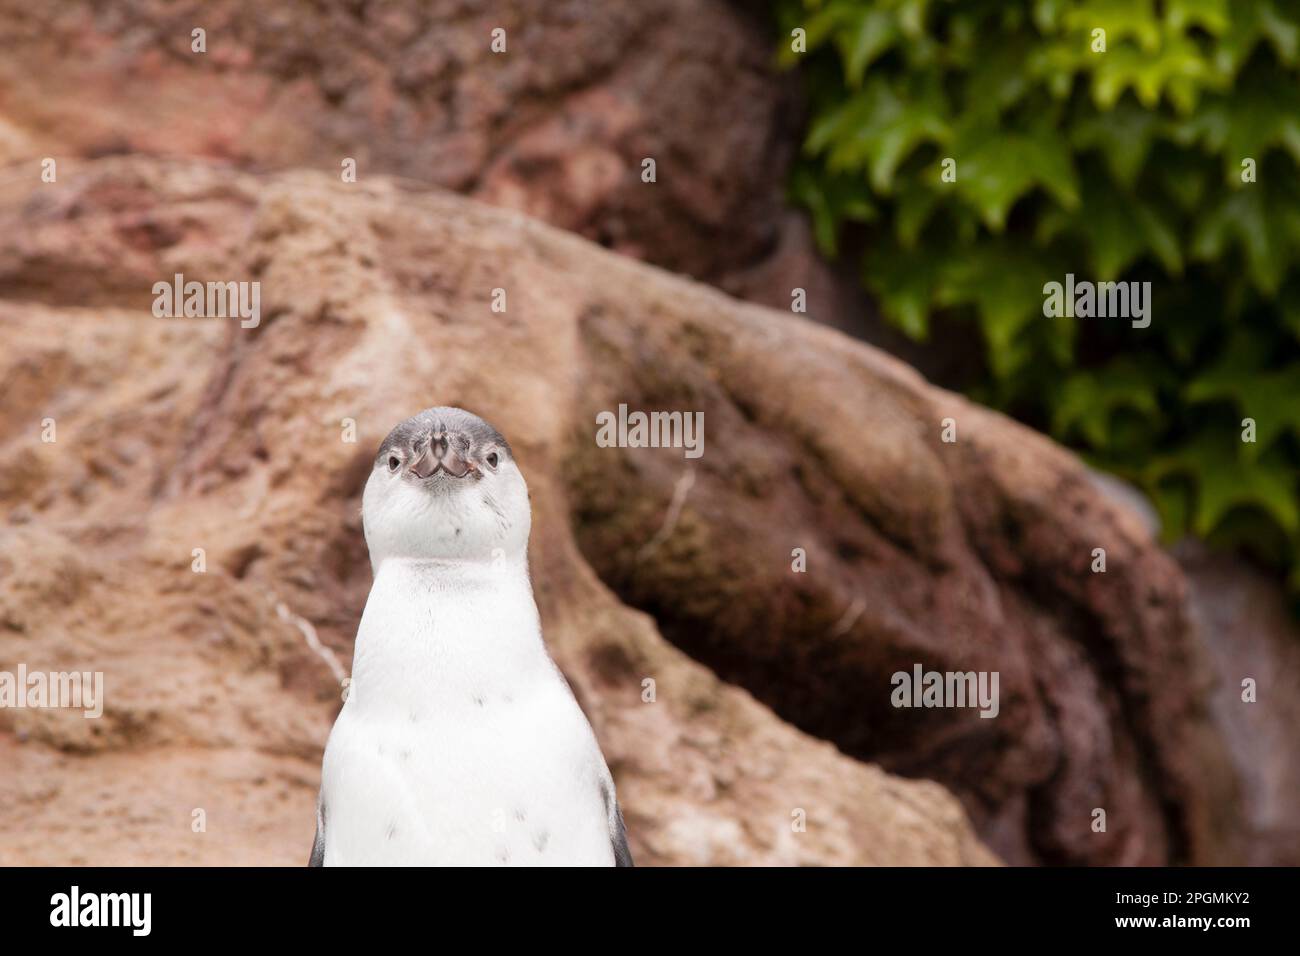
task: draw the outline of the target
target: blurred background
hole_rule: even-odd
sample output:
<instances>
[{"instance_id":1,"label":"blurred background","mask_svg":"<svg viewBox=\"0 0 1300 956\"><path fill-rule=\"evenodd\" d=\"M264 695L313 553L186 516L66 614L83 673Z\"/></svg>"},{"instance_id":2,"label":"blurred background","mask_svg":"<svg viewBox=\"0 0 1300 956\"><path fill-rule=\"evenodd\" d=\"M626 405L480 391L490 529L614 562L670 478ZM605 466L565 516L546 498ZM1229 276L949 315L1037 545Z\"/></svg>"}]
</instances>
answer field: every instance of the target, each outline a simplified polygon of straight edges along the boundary
<instances>
[{"instance_id":1,"label":"blurred background","mask_svg":"<svg viewBox=\"0 0 1300 956\"><path fill-rule=\"evenodd\" d=\"M0 669L103 670L108 690L102 721L58 711L0 710L0 863L305 863L319 762L370 577L356 512L371 453L391 425L428 404L461 404L491 419L521 450L536 509L532 564L547 636L611 759L639 864L1300 863L1300 274L1300 3L1260 0L933 2L650 0L643 2L0 3L0 503ZM593 414L618 406L704 410L707 452L695 469L670 455L593 447ZM1002 673L1000 717L891 707L889 675L913 666ZM262 324L154 318L151 287L174 276L262 283ZM1151 323L1043 316L1045 283L1077 280L1151 282ZM959 440L945 451L939 423L952 417ZM487 308L495 288L510 296L505 314Z\"/></svg>"},{"instance_id":2,"label":"blurred background","mask_svg":"<svg viewBox=\"0 0 1300 956\"><path fill-rule=\"evenodd\" d=\"M782 63L802 66L810 116L791 178L793 196L812 216L820 250L833 255L844 245L887 320L932 352L935 376L1082 450L1091 462L1140 486L1157 509L1168 541L1193 533L1218 548L1242 548L1276 571L1296 594L1300 514L1297 510L1300 280L1293 272L1300 226L1300 91L1297 81L1300 6L1274 3L828 3L782 5L782 32L805 26L811 57L784 50ZM1067 272L1096 281L1149 281L1160 321L1140 335L1120 321L1042 320L1044 275L1062 283ZM1245 417L1264 423L1254 442L1240 440ZM954 158L954 181L943 181L941 163Z\"/></svg>"}]
</instances>

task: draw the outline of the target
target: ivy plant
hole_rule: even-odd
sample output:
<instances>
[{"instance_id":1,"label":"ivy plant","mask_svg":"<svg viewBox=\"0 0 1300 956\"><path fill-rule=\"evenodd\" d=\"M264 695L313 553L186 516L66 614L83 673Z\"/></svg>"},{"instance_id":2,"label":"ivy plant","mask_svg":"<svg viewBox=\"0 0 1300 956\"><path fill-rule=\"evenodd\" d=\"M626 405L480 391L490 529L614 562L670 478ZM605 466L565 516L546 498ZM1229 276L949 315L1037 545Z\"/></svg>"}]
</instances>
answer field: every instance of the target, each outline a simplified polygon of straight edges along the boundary
<instances>
[{"instance_id":1,"label":"ivy plant","mask_svg":"<svg viewBox=\"0 0 1300 956\"><path fill-rule=\"evenodd\" d=\"M1300 0L776 0L783 65L800 69L812 107L801 158L792 174L791 195L809 211L822 251L835 256L850 233L859 238L862 278L888 319L918 341L973 322L984 347L979 376L962 387L1076 448L1091 462L1142 487L1158 508L1167 539L1193 533L1218 546L1244 548L1285 573L1294 594L1300 589ZM1151 282L1150 325L1141 329L1122 318L1047 316L1045 286L1069 275L1083 282Z\"/></svg>"}]
</instances>

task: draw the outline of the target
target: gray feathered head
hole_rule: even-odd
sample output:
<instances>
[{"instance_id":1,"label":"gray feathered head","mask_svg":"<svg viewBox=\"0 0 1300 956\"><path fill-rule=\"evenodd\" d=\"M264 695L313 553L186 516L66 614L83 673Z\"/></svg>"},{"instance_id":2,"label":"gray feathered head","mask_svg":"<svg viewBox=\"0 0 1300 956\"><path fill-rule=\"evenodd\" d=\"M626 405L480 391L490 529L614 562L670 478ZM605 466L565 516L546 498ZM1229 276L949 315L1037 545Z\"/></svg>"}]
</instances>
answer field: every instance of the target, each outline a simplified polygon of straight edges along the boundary
<instances>
[{"instance_id":1,"label":"gray feathered head","mask_svg":"<svg viewBox=\"0 0 1300 956\"><path fill-rule=\"evenodd\" d=\"M509 444L497 429L470 412L452 406L429 408L397 425L381 444L363 495L363 525L374 568L388 558L458 561L525 561L531 517L526 483L516 464Z\"/></svg>"}]
</instances>

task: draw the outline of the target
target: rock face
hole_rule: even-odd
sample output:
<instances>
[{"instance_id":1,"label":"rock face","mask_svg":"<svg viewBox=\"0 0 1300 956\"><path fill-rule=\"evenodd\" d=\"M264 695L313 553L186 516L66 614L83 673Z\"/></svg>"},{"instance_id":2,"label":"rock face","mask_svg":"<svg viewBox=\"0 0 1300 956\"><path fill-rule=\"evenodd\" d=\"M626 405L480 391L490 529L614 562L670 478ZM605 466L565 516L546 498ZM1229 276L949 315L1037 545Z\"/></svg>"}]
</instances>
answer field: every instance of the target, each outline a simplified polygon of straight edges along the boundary
<instances>
[{"instance_id":1,"label":"rock face","mask_svg":"<svg viewBox=\"0 0 1300 956\"><path fill-rule=\"evenodd\" d=\"M1 489L6 512L0 563L0 669L104 670L106 715L96 722L56 710L0 710L0 758L20 772L0 775L0 861L181 862L298 862L308 849L316 772L370 578L358 516L360 492L376 445L394 422L429 404L463 404L497 424L514 444L534 496L532 568L547 640L593 722L617 779L637 857L644 863L970 863L991 861L966 821L1008 862L1229 862L1242 856L1235 774L1207 710L1209 671L1189 623L1184 579L1137 518L1107 500L1077 460L1025 428L930 386L904 365L829 329L732 300L519 216L434 191L307 172L258 176L202 162L99 159L56 184L0 183ZM261 322L152 316L152 286L180 272L190 279L261 282ZM891 674L925 670L999 672L999 714L891 706ZM618 408L704 412L704 451L597 447L595 416ZM1106 549L1107 573L1091 573L1096 547ZM58 440L42 442L43 420L53 418ZM506 311L493 312L493 289L505 290ZM190 830L200 808L208 830Z\"/></svg>"},{"instance_id":2,"label":"rock face","mask_svg":"<svg viewBox=\"0 0 1300 956\"><path fill-rule=\"evenodd\" d=\"M818 355L841 384L925 402L926 386L888 361L832 333L747 306L516 215L438 192L308 172L258 176L203 162L113 158L78 164L55 183L0 182L0 498L0 671L103 671L106 695L102 720L54 709L0 709L0 863L303 863L309 850L319 761L371 577L359 522L359 497L375 448L392 423L431 403L458 403L481 413L508 434L529 480L535 509L531 564L547 640L591 719L617 780L635 855L641 864L975 864L995 862L952 795L937 783L893 776L807 734L667 641L653 618L619 599L597 572L624 588L623 555L585 556L615 527L625 548L643 523L656 570L711 528L730 529L712 510L730 494L742 519L762 505L856 484L857 439L829 450L825 469L805 488L787 463L813 448L798 430L770 431L756 395L741 395L745 353L795 372ZM680 449L595 449L593 415L618 397L691 403L706 412L708 444L675 528L656 536L683 465ZM153 285L178 273L196 281L260 281L261 322L152 316ZM781 581L790 601L802 593L783 543L764 579ZM807 576L827 582L840 573L819 556ZM810 435L823 411L810 405L796 419ZM754 528L754 559L769 551L768 529ZM491 311L494 288L506 290L506 312ZM924 508L955 520L952 508L933 502ZM859 534L871 534L866 512L853 519ZM844 408L866 426L877 413ZM730 341L714 358L707 351L719 336ZM766 452L737 470L748 448Z\"/></svg>"},{"instance_id":3,"label":"rock face","mask_svg":"<svg viewBox=\"0 0 1300 956\"><path fill-rule=\"evenodd\" d=\"M1219 677L1212 699L1212 712L1230 747L1235 775L1241 781L1245 863L1252 865L1295 864L1300 861L1300 747L1296 738L1300 720L1300 628L1280 593L1276 581L1228 555L1210 553L1203 547L1184 541L1176 551L1189 582L1193 622ZM1242 699L1252 689L1254 703Z\"/></svg>"},{"instance_id":4,"label":"rock face","mask_svg":"<svg viewBox=\"0 0 1300 956\"><path fill-rule=\"evenodd\" d=\"M788 212L783 197L799 133L799 86L773 69L774 38L738 4L714 0L645 0L610 4L595 0L455 0L277 5L251 0L216 0L188 10L157 0L39 4L0 0L1 160L31 162L126 153L214 158L257 169L314 168L338 175L344 158L354 159L361 178L384 173L444 187L529 214L626 254L705 280L758 302L789 309L793 286L807 288L814 318L862 333L872 319L856 283L819 262L806 226ZM505 29L505 53L492 52L492 30ZM205 53L194 53L194 29L204 29ZM655 160L655 183L642 181L646 159Z\"/></svg>"}]
</instances>

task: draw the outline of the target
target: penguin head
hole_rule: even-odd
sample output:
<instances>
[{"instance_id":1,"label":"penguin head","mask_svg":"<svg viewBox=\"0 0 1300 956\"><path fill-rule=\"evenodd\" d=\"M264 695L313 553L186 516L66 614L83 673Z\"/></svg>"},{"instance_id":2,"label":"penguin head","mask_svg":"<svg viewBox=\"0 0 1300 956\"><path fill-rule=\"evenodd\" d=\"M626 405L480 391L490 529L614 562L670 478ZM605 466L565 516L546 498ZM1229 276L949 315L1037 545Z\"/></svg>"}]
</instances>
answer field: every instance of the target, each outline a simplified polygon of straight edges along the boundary
<instances>
[{"instance_id":1,"label":"penguin head","mask_svg":"<svg viewBox=\"0 0 1300 956\"><path fill-rule=\"evenodd\" d=\"M463 561L525 560L531 521L528 488L506 440L494 427L470 412L454 407L433 407L405 420L390 432L377 453L363 495L363 528L374 568L387 558Z\"/></svg>"}]
</instances>

